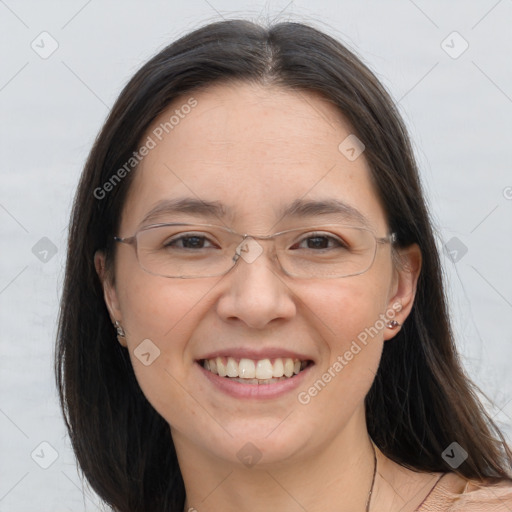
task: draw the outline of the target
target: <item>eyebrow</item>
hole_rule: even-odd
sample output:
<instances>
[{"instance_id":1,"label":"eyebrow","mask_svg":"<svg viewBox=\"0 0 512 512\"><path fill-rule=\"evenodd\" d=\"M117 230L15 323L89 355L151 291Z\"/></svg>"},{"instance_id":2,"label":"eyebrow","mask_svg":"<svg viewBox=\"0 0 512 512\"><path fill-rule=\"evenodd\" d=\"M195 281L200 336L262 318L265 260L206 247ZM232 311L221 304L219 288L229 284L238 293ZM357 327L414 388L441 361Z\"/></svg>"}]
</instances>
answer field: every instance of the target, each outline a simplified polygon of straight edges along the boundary
<instances>
[{"instance_id":1,"label":"eyebrow","mask_svg":"<svg viewBox=\"0 0 512 512\"><path fill-rule=\"evenodd\" d=\"M300 218L327 216L335 216L339 220L350 221L367 228L371 228L371 224L361 212L352 206L340 200L333 198L327 198L318 200L311 200L297 199L279 211L278 216L281 219L285 217ZM182 198L165 199L158 202L144 217L140 225L156 220L166 215L183 214L199 218L209 218L216 217L220 219L234 218L234 214L230 208L218 201L209 201L191 197L180 197Z\"/></svg>"}]
</instances>

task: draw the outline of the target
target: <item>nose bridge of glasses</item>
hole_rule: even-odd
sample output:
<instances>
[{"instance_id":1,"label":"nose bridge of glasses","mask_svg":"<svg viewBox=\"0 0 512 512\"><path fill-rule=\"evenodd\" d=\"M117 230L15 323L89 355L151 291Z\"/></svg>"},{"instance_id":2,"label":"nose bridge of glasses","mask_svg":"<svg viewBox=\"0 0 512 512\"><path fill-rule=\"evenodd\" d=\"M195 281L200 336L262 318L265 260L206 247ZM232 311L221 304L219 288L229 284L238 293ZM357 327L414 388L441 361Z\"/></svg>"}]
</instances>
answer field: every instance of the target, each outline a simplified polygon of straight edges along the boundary
<instances>
[{"instance_id":1,"label":"nose bridge of glasses","mask_svg":"<svg viewBox=\"0 0 512 512\"><path fill-rule=\"evenodd\" d=\"M232 261L236 262L240 257L248 263L252 263L265 251L264 247L266 242L268 249L273 255L275 252L275 242L276 234L272 235L257 235L246 234L240 235L243 239L238 238L238 242L235 249L235 254Z\"/></svg>"}]
</instances>

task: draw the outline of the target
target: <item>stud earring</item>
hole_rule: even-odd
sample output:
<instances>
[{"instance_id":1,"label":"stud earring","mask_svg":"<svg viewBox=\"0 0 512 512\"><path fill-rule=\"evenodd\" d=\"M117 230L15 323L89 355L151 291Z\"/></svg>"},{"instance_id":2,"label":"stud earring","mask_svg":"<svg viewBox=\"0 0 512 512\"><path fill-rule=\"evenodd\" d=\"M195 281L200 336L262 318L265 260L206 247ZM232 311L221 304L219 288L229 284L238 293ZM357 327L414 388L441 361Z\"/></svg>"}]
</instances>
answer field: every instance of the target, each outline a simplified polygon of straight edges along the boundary
<instances>
[{"instance_id":1,"label":"stud earring","mask_svg":"<svg viewBox=\"0 0 512 512\"><path fill-rule=\"evenodd\" d=\"M120 323L117 319L114 324L117 334L117 338L120 344L124 345L124 340L126 336L125 332Z\"/></svg>"},{"instance_id":2,"label":"stud earring","mask_svg":"<svg viewBox=\"0 0 512 512\"><path fill-rule=\"evenodd\" d=\"M387 322L386 326L391 329L393 329L401 325L398 321L394 320L390 320L392 321Z\"/></svg>"}]
</instances>

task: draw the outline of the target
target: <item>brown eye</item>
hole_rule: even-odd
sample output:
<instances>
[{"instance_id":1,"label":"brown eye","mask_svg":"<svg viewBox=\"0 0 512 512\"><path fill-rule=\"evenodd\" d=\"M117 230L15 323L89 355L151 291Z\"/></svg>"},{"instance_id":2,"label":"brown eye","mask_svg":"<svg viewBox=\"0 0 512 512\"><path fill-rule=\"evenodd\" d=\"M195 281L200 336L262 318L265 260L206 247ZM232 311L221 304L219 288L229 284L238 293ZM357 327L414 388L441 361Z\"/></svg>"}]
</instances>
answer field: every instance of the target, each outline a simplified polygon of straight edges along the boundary
<instances>
[{"instance_id":1,"label":"brown eye","mask_svg":"<svg viewBox=\"0 0 512 512\"><path fill-rule=\"evenodd\" d=\"M297 247L297 243L291 248L322 249L339 248L348 247L342 241L335 237L321 234L312 234L304 238L298 243L298 245L302 244L306 241L306 247ZM331 243L331 246L328 245Z\"/></svg>"},{"instance_id":2,"label":"brown eye","mask_svg":"<svg viewBox=\"0 0 512 512\"><path fill-rule=\"evenodd\" d=\"M204 248L204 244L207 237L194 235L195 236L181 236L168 241L164 243L164 247L171 247L175 246L179 243L182 243L181 248L180 246L177 248L194 249L200 249Z\"/></svg>"}]
</instances>

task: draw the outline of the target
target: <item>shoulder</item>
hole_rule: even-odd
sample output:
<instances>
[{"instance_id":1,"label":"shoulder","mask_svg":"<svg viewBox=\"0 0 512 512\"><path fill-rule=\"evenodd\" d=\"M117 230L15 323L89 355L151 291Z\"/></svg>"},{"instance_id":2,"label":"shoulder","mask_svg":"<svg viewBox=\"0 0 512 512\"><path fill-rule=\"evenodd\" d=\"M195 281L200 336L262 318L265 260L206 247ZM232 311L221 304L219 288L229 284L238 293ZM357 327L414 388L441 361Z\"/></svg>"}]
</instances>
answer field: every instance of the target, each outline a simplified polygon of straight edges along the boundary
<instances>
[{"instance_id":1,"label":"shoulder","mask_svg":"<svg viewBox=\"0 0 512 512\"><path fill-rule=\"evenodd\" d=\"M446 473L440 479L417 512L512 512L512 480L502 480L498 481L489 479L480 481L465 479L454 473Z\"/></svg>"}]
</instances>

